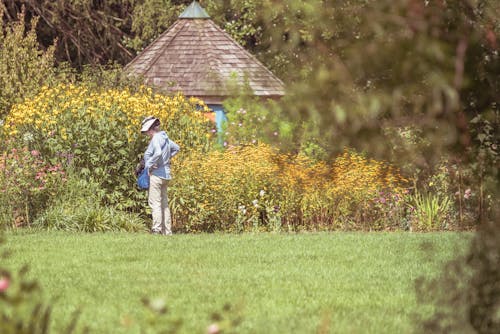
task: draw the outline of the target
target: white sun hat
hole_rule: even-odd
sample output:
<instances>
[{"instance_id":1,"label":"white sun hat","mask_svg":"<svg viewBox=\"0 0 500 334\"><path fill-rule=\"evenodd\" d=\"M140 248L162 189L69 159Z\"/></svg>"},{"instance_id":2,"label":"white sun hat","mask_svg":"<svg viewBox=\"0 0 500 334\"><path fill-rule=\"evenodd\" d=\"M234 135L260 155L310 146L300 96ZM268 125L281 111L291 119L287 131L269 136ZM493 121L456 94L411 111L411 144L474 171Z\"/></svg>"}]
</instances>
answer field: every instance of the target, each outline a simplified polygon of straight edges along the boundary
<instances>
[{"instance_id":1,"label":"white sun hat","mask_svg":"<svg viewBox=\"0 0 500 334\"><path fill-rule=\"evenodd\" d=\"M153 125L158 119L152 116L148 116L142 121L141 126L141 132L147 132Z\"/></svg>"}]
</instances>

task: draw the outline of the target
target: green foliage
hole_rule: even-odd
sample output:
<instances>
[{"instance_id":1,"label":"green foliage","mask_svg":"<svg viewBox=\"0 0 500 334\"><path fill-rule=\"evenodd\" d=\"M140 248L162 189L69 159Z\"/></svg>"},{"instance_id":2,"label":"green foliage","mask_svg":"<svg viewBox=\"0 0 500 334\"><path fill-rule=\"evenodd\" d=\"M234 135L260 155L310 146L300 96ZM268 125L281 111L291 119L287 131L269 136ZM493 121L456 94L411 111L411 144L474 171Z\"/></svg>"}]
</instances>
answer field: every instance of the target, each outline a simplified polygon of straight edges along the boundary
<instances>
[{"instance_id":1,"label":"green foliage","mask_svg":"<svg viewBox=\"0 0 500 334\"><path fill-rule=\"evenodd\" d=\"M278 147L281 151L294 154L301 153L316 160L325 160L328 156L327 148L328 139L320 136L316 130L317 126L314 119L304 120L296 119L279 107L279 102L274 100L263 100L253 95L249 87L241 87L229 82L231 96L224 101L224 109L229 120L224 124L222 138L226 146L249 145L254 145L258 143L265 143Z\"/></svg>"},{"instance_id":2,"label":"green foliage","mask_svg":"<svg viewBox=\"0 0 500 334\"><path fill-rule=\"evenodd\" d=\"M259 18L259 11L262 7L263 1L247 0L232 0L228 1L211 1L207 2L207 11L213 16L214 20L222 26L224 30L228 33L241 45L247 48L254 49L261 43L263 27L260 25Z\"/></svg>"},{"instance_id":3,"label":"green foliage","mask_svg":"<svg viewBox=\"0 0 500 334\"><path fill-rule=\"evenodd\" d=\"M50 321L51 307L42 302L38 284L34 281L26 278L27 270L25 266L15 275L10 274L6 269L0 268L0 284L3 286L0 289L0 332L7 334L47 334Z\"/></svg>"},{"instance_id":4,"label":"green foliage","mask_svg":"<svg viewBox=\"0 0 500 334\"><path fill-rule=\"evenodd\" d=\"M17 17L17 21L13 21L10 25L1 25L0 30L0 88L0 122L3 120L11 105L21 102L27 97L35 95L43 84L50 81L55 76L54 65L54 56L55 46L50 46L45 50L40 50L37 40L37 30L38 18L34 17L30 21L31 26L29 30L25 27L25 12L19 12ZM0 20L4 15L3 5L0 4Z\"/></svg>"},{"instance_id":5,"label":"green foliage","mask_svg":"<svg viewBox=\"0 0 500 334\"><path fill-rule=\"evenodd\" d=\"M179 1L163 0L143 0L135 4L131 16L131 32L133 33L133 37L124 36L124 45L128 48L136 52L140 52L146 47L163 32L173 24L185 6L184 5L174 4Z\"/></svg>"},{"instance_id":6,"label":"green foliage","mask_svg":"<svg viewBox=\"0 0 500 334\"><path fill-rule=\"evenodd\" d=\"M229 145L246 145L260 143L272 144L289 150L294 145L296 149L297 134L295 132L297 128L296 122L291 122L276 106L276 102L271 100L266 101L262 101L255 97L246 94L239 97L226 99L224 103L224 107L228 120L225 126L223 139Z\"/></svg>"},{"instance_id":7,"label":"green foliage","mask_svg":"<svg viewBox=\"0 0 500 334\"><path fill-rule=\"evenodd\" d=\"M426 231L440 229L447 229L450 218L450 213L452 204L450 198L445 196L441 196L433 193L423 194L417 191L412 197L411 205L416 219L415 225L417 229Z\"/></svg>"},{"instance_id":8,"label":"green foliage","mask_svg":"<svg viewBox=\"0 0 500 334\"><path fill-rule=\"evenodd\" d=\"M80 178L79 174L70 177L64 188L59 191L53 198L47 210L34 221L33 226L49 230L58 230L88 232L124 231L133 232L146 231L147 229L143 219L137 214L121 211L111 206L105 206L101 203L105 203L106 190L102 189L100 184L90 178L86 181Z\"/></svg>"}]
</instances>

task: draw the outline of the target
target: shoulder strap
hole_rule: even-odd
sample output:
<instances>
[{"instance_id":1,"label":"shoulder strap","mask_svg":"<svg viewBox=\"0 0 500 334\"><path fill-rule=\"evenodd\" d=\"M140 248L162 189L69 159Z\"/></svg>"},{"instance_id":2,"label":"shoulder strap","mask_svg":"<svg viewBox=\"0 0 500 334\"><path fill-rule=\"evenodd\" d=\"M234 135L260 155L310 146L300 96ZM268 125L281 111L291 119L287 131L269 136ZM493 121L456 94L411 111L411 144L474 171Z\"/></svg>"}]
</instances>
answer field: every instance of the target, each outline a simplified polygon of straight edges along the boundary
<instances>
[{"instance_id":1,"label":"shoulder strap","mask_svg":"<svg viewBox=\"0 0 500 334\"><path fill-rule=\"evenodd\" d=\"M169 139L167 138L165 142L165 143L161 149L163 153L164 148L168 146L167 153L167 160L170 160L170 156Z\"/></svg>"}]
</instances>

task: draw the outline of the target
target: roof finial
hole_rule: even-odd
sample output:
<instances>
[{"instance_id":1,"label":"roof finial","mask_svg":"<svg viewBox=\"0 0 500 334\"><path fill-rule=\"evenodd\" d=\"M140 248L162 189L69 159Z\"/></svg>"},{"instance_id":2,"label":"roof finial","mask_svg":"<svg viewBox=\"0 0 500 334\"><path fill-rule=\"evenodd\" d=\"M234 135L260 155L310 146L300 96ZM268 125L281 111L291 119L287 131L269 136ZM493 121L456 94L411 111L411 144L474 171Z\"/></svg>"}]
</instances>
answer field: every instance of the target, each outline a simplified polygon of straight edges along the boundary
<instances>
[{"instance_id":1,"label":"roof finial","mask_svg":"<svg viewBox=\"0 0 500 334\"><path fill-rule=\"evenodd\" d=\"M179 17L179 18L186 19L205 19L210 18L210 17L205 10L198 2L198 1L194 0L184 11Z\"/></svg>"}]
</instances>

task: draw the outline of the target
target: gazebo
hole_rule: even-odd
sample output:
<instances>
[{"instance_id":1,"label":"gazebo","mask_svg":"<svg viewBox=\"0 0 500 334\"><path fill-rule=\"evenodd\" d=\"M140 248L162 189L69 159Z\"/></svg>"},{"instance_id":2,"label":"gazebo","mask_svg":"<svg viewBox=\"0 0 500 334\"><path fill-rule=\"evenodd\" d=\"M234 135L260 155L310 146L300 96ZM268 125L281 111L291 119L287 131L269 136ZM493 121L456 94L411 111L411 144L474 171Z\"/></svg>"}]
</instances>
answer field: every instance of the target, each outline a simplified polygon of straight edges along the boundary
<instances>
[{"instance_id":1,"label":"gazebo","mask_svg":"<svg viewBox=\"0 0 500 334\"><path fill-rule=\"evenodd\" d=\"M142 76L147 84L152 85L170 93L181 92L186 96L199 98L204 101L215 114L215 119L218 129L226 119L221 103L229 96L228 83L235 81L240 84L247 83L255 95L267 99L278 99L284 95L284 84L267 68L212 21L207 13L197 1L193 1L179 17L177 21L164 32L125 67L126 72Z\"/></svg>"}]
</instances>

